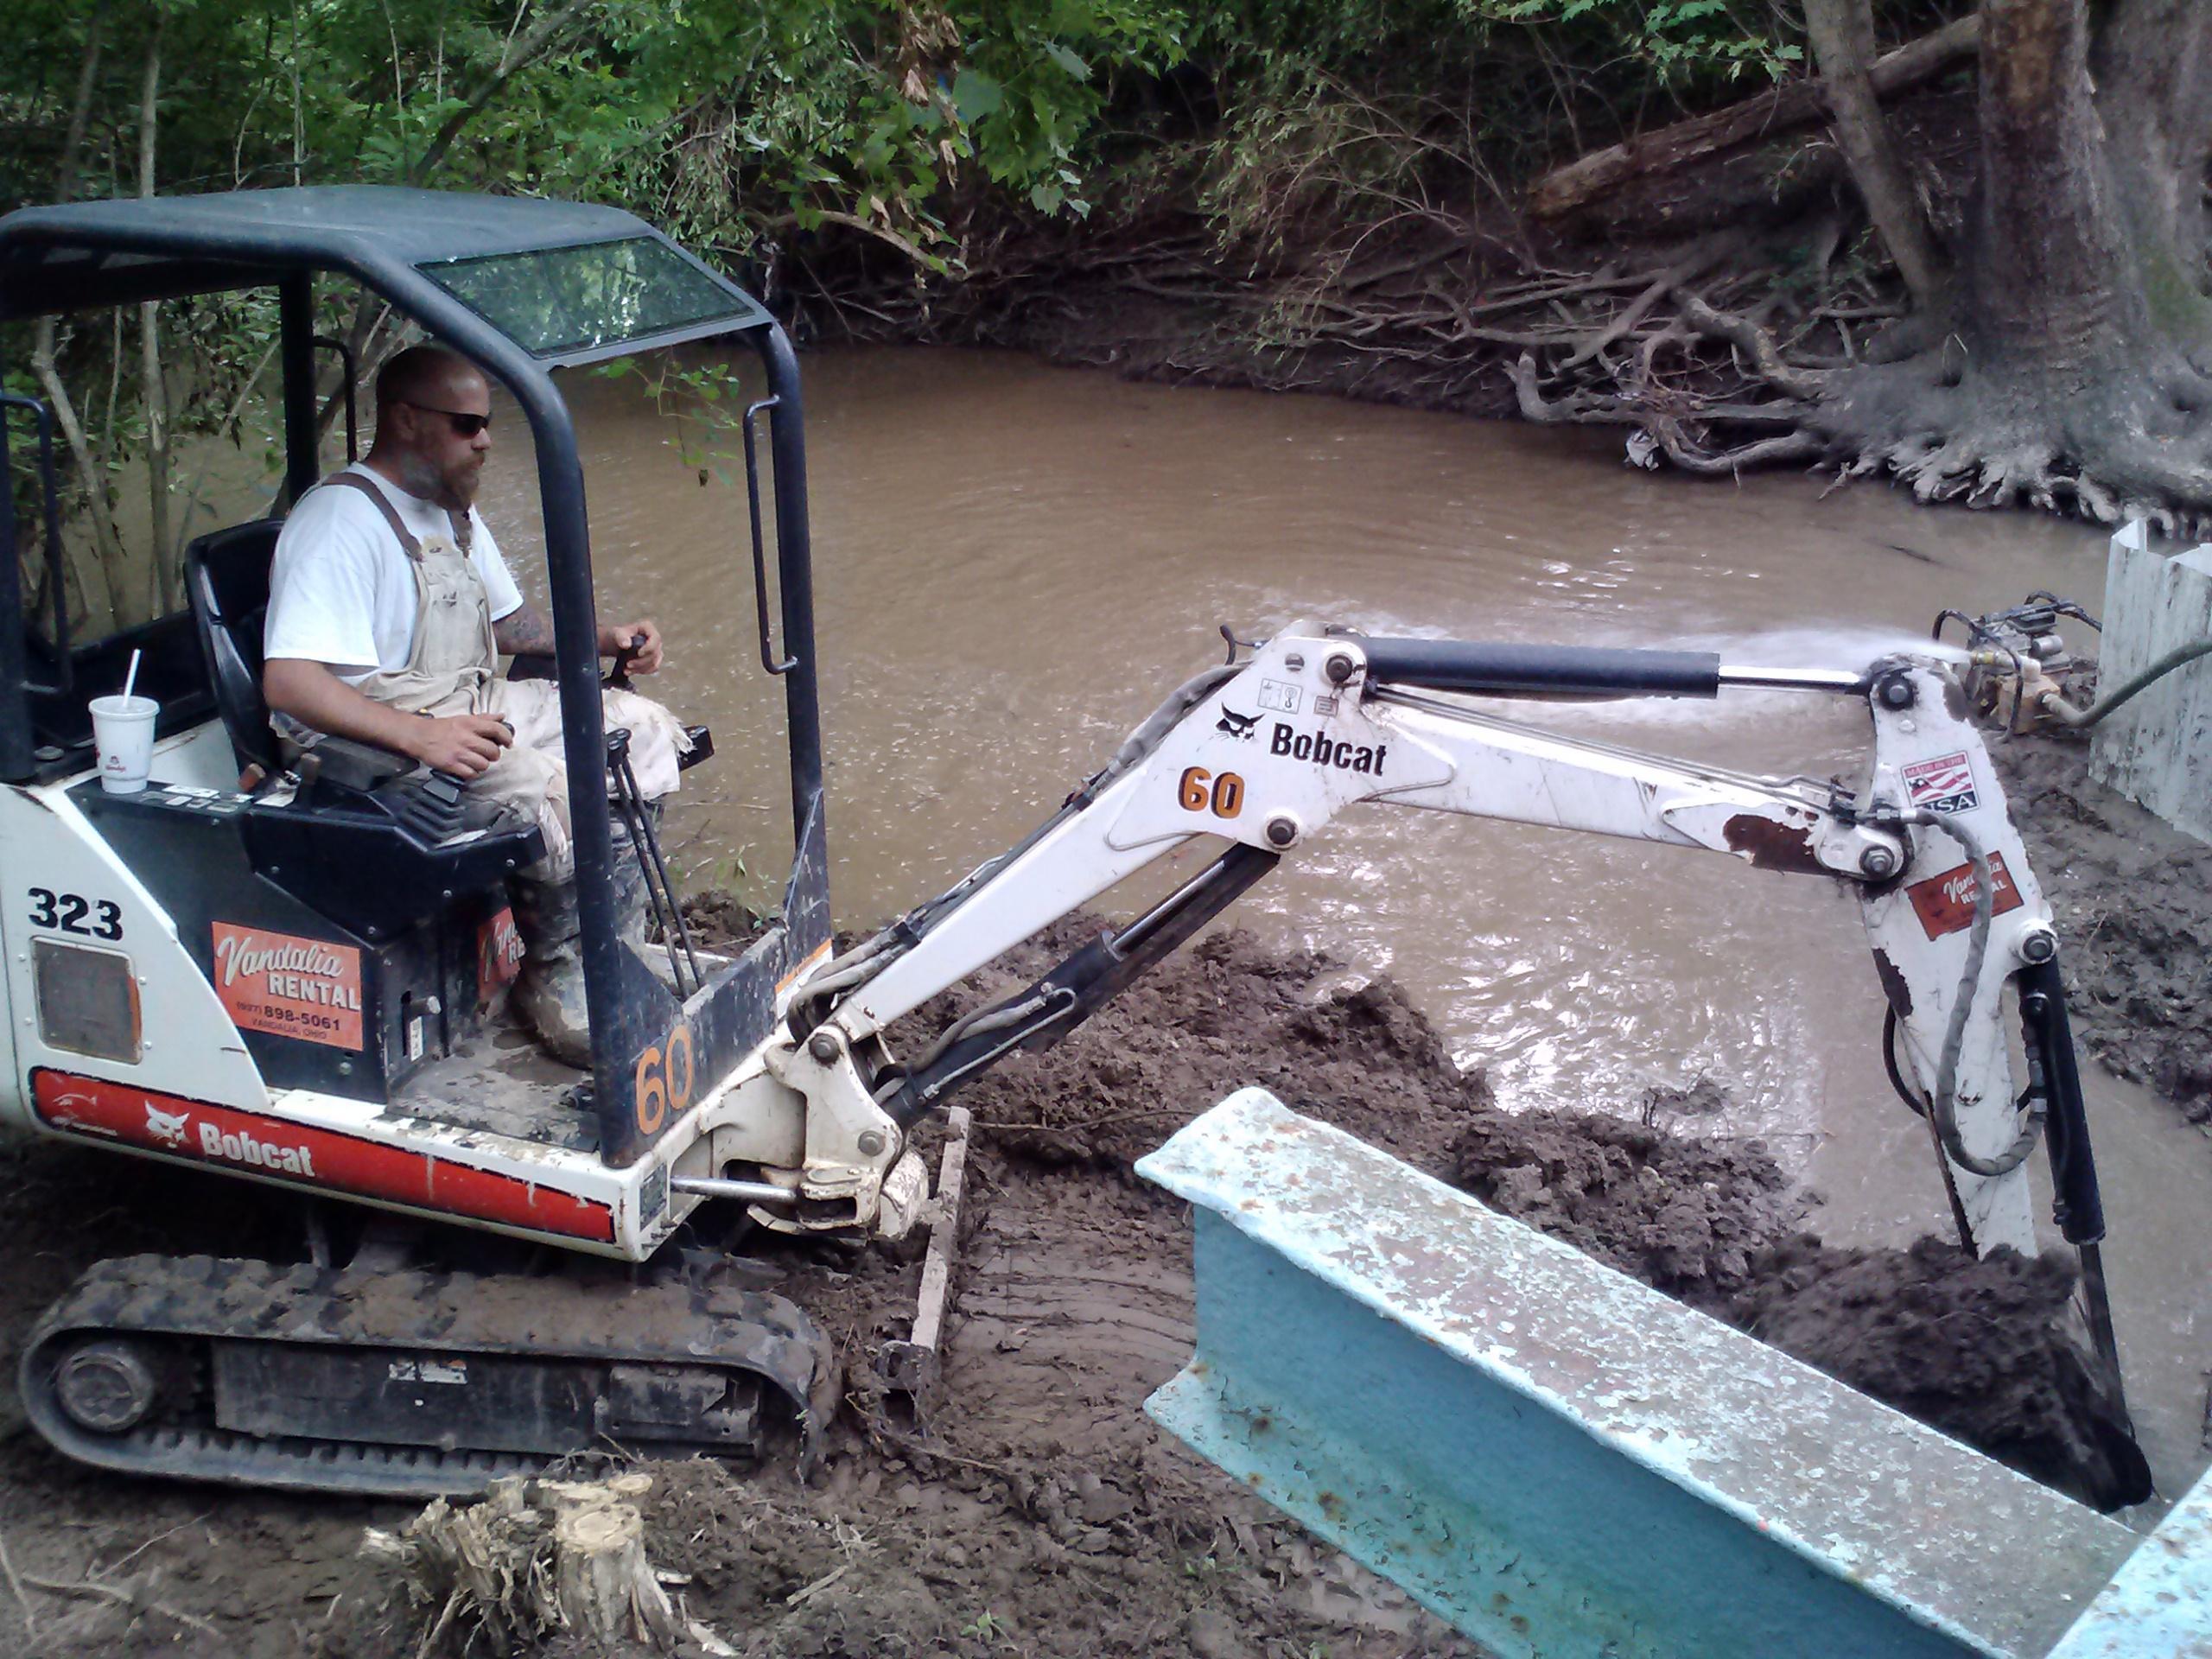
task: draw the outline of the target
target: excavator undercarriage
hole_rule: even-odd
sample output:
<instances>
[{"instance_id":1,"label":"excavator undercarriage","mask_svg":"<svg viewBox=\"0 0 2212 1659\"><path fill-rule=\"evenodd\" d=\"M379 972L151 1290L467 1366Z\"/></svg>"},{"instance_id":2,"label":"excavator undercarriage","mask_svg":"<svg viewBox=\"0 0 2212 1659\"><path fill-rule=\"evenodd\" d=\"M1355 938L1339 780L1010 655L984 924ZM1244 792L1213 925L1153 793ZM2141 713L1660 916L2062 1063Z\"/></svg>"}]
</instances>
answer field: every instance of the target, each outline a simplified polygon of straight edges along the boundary
<instances>
[{"instance_id":1,"label":"excavator undercarriage","mask_svg":"<svg viewBox=\"0 0 2212 1659\"><path fill-rule=\"evenodd\" d=\"M836 1369L826 1338L801 1309L773 1294L663 1275L640 1285L614 1268L529 1277L142 1255L100 1262L41 1319L27 1341L21 1374L26 1413L46 1439L78 1460L123 1471L281 1487L421 1497L479 1492L495 1478L536 1470L559 1458L617 1452L748 1457L791 1422L802 1472L810 1466L836 1395Z\"/></svg>"}]
</instances>

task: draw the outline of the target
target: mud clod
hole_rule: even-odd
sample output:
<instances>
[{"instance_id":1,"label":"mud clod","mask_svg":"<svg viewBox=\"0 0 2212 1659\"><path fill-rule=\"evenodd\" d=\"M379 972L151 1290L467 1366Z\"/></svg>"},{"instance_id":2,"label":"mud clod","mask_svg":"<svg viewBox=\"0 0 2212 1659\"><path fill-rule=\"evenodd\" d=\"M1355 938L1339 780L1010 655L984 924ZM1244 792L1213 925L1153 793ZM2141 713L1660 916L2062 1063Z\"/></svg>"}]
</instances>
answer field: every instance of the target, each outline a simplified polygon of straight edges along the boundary
<instances>
[{"instance_id":1,"label":"mud clod","mask_svg":"<svg viewBox=\"0 0 2212 1659\"><path fill-rule=\"evenodd\" d=\"M2140 1459L2111 1426L2112 1408L2069 1312L2076 1277L2068 1260L2053 1255L2031 1260L2005 1249L1978 1260L1952 1243L1924 1237L1905 1250L1828 1248L1806 1236L1763 1257L1753 1282L1717 1312L1755 1336L2033 1477L2101 1508L2112 1508L2139 1478Z\"/></svg>"}]
</instances>

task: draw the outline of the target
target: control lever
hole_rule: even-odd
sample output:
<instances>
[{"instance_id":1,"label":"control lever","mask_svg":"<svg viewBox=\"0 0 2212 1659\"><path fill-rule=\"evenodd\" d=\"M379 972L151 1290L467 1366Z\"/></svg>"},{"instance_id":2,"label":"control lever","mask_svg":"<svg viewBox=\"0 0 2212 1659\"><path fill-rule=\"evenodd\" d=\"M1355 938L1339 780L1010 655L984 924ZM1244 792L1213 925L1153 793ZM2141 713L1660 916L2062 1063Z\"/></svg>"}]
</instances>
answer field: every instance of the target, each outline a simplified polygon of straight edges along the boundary
<instances>
[{"instance_id":1,"label":"control lever","mask_svg":"<svg viewBox=\"0 0 2212 1659\"><path fill-rule=\"evenodd\" d=\"M625 690L632 690L630 667L643 650L645 636L641 632L632 636L628 642L616 652L612 668L601 681L602 688Z\"/></svg>"},{"instance_id":2,"label":"control lever","mask_svg":"<svg viewBox=\"0 0 2212 1659\"><path fill-rule=\"evenodd\" d=\"M650 911L659 925L680 996L687 999L702 986L703 976L671 881L654 829L629 758L631 732L619 727L607 733L607 766L614 786L613 804L639 852ZM687 965L690 984L688 991L683 984Z\"/></svg>"},{"instance_id":3,"label":"control lever","mask_svg":"<svg viewBox=\"0 0 2212 1659\"><path fill-rule=\"evenodd\" d=\"M400 794L401 804L397 816L402 824L434 846L459 832L464 826L464 801L468 787L467 781L453 773L427 769Z\"/></svg>"}]
</instances>

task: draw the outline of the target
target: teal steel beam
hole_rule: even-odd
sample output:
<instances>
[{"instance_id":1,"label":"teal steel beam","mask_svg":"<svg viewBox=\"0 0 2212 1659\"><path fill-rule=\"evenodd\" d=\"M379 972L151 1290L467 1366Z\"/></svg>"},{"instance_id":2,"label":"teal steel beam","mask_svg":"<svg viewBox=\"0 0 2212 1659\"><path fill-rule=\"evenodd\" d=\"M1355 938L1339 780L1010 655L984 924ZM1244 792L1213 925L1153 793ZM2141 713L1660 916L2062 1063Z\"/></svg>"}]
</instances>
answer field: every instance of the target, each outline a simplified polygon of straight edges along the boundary
<instances>
[{"instance_id":1,"label":"teal steel beam","mask_svg":"<svg viewBox=\"0 0 2212 1659\"><path fill-rule=\"evenodd\" d=\"M2137 1549L2050 1656L2048 1659L2212 1659L2212 1471L2208 1471Z\"/></svg>"},{"instance_id":2,"label":"teal steel beam","mask_svg":"<svg viewBox=\"0 0 2212 1659\"><path fill-rule=\"evenodd\" d=\"M1198 1332L1193 1363L1147 1402L1150 1414L1198 1452L1499 1654L1537 1659L1853 1659L2045 1655L2136 1542L2126 1530L1713 1319L1700 1315L1332 1128L1296 1116L1262 1090L1232 1095L1138 1164L1140 1173L1194 1205Z\"/></svg>"}]
</instances>

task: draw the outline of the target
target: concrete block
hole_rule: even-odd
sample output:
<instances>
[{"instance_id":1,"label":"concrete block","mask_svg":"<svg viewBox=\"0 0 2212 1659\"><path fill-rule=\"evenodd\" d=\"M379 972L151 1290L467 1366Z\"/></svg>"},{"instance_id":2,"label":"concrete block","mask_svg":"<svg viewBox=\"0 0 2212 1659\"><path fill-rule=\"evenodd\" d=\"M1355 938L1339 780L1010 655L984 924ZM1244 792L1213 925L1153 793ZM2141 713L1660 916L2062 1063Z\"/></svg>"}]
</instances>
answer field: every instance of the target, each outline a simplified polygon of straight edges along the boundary
<instances>
[{"instance_id":1,"label":"concrete block","mask_svg":"<svg viewBox=\"0 0 2212 1659\"><path fill-rule=\"evenodd\" d=\"M2204 658L2169 676L2106 719L2092 730L2092 776L2198 839L2212 843L2212 658ZM2114 689L2174 648L2212 636L2212 543L2178 552L2155 543L2143 521L2125 527L2111 539L2100 657L2100 690Z\"/></svg>"}]
</instances>

